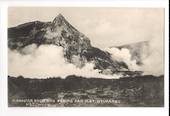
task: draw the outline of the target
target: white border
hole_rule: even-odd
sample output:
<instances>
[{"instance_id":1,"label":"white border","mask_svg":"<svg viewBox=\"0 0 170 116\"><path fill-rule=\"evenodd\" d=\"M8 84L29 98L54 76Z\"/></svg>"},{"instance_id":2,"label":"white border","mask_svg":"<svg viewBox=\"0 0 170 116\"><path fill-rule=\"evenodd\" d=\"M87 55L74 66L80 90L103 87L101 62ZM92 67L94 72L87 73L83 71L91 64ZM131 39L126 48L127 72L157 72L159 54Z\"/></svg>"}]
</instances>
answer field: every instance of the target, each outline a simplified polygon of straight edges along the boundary
<instances>
[{"instance_id":1,"label":"white border","mask_svg":"<svg viewBox=\"0 0 170 116\"><path fill-rule=\"evenodd\" d=\"M41 3L40 0L29 1L29 0L22 1L12 0L13 1L9 1L1 2L4 4L10 6L55 6L53 7L60 6L72 6L77 7L75 6L79 7L82 6L95 7L95 6L97 7L102 6L119 7L165 7L167 3L168 2L165 2L169 0L159 0L152 2L154 1L149 1L145 2L141 0L136 1L132 0L131 1L127 0L123 1L119 0L121 1L115 0L116 1L112 0L85 0L87 1L79 0L58 0L54 1L56 0L49 1L45 0L41 0Z\"/></svg>"},{"instance_id":2,"label":"white border","mask_svg":"<svg viewBox=\"0 0 170 116\"><path fill-rule=\"evenodd\" d=\"M67 115L75 115L79 116L96 115L100 116L107 115L117 115L122 116L126 115L135 116L145 116L143 115L149 116L153 115L154 116L168 116L169 100L169 64L169 33L168 28L169 30L169 24L168 20L169 16L168 5L168 1L164 0L148 1L124 1L112 1L111 3L111 0L97 2L96 0L90 1L88 0L85 2L77 0L71 1L63 0L65 1L45 1L35 0L33 1L7 1L1 2L0 0L0 8L1 6L0 13L0 115L3 116L23 116L39 115L44 116L49 115L56 115L60 116ZM61 6L86 7L140 7L154 7L165 8L165 62L165 107L155 108L129 108L131 107L123 108L112 107L110 108L8 108L7 101L7 68L7 20L8 22L7 15L8 14L7 10L9 6L49 6L54 7Z\"/></svg>"}]
</instances>

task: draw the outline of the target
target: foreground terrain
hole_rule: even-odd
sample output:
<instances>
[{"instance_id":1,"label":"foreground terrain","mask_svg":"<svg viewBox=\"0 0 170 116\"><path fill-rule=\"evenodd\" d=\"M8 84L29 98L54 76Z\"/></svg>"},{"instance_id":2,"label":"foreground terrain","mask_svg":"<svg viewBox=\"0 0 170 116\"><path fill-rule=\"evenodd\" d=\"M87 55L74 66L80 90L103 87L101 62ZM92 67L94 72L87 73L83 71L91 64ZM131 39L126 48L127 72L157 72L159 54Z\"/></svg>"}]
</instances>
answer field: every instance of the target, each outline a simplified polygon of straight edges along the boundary
<instances>
[{"instance_id":1,"label":"foreground terrain","mask_svg":"<svg viewBox=\"0 0 170 116\"><path fill-rule=\"evenodd\" d=\"M12 77L8 76L8 84L9 92L8 90L9 102L9 106L12 107L79 107L77 106L84 107L129 107L144 106L148 107L153 106L159 107L164 105L164 80L163 76L156 77L149 75L139 77L115 79L109 79L89 78L79 77L72 75L64 79L59 78L37 79L33 79L25 78L21 76L17 77Z\"/></svg>"}]
</instances>

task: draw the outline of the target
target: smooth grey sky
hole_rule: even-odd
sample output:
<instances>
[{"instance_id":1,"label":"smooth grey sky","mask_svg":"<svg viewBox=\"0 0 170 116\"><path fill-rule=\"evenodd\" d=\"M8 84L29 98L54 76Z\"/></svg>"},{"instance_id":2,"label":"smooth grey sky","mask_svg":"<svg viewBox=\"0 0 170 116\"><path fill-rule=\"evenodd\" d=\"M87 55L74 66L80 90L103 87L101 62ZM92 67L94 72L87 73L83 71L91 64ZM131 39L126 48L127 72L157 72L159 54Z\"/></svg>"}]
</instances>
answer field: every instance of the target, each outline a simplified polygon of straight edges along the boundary
<instances>
[{"instance_id":1,"label":"smooth grey sky","mask_svg":"<svg viewBox=\"0 0 170 116\"><path fill-rule=\"evenodd\" d=\"M10 27L18 25L26 22L38 20L41 21L51 21L60 13L76 28L81 32L85 34L88 38L89 37L93 45L99 47L103 48L111 46L124 44L142 41L147 40L155 40L162 43L163 42L164 28L164 9L162 8L122 8L106 7L108 8L102 7L57 7L59 8L51 7L10 7L8 10L8 27Z\"/></svg>"}]
</instances>

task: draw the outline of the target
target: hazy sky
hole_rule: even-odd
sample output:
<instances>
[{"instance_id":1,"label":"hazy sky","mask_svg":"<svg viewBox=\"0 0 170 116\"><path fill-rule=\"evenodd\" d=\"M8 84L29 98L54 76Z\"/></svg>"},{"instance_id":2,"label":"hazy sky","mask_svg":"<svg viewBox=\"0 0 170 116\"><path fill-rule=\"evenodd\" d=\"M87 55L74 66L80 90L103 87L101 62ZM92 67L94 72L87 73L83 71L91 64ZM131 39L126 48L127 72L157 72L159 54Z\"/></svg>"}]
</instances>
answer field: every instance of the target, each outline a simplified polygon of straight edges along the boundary
<instances>
[{"instance_id":1,"label":"hazy sky","mask_svg":"<svg viewBox=\"0 0 170 116\"><path fill-rule=\"evenodd\" d=\"M81 32L85 34L86 36L90 38L91 41L94 46L102 47L103 48L111 46L124 44L147 40L154 40L158 41L158 43L163 41L164 27L164 9L162 8L117 8L109 7L111 8L99 7L77 7L73 8L67 7L60 7L56 8L52 7L51 8L47 7L10 7L8 10L8 17L9 15L8 26L10 27L27 22L32 21L38 20L41 21L51 21L60 13L76 28Z\"/></svg>"}]
</instances>

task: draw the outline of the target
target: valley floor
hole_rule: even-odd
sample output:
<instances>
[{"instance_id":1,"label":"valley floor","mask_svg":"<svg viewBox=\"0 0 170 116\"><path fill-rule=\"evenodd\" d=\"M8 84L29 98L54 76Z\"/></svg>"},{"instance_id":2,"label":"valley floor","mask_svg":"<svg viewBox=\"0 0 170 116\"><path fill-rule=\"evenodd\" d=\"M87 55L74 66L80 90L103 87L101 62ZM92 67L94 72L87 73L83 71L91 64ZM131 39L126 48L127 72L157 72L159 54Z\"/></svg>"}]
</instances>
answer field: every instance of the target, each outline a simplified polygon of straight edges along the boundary
<instances>
[{"instance_id":1,"label":"valley floor","mask_svg":"<svg viewBox=\"0 0 170 116\"><path fill-rule=\"evenodd\" d=\"M38 79L31 79L22 77L22 76L18 77L14 77L8 76L8 101L9 107L164 107L164 80L163 76L157 77L150 75L143 76L139 77L115 79L104 79L90 78L78 77L74 75L70 75L65 79L58 78Z\"/></svg>"}]
</instances>

